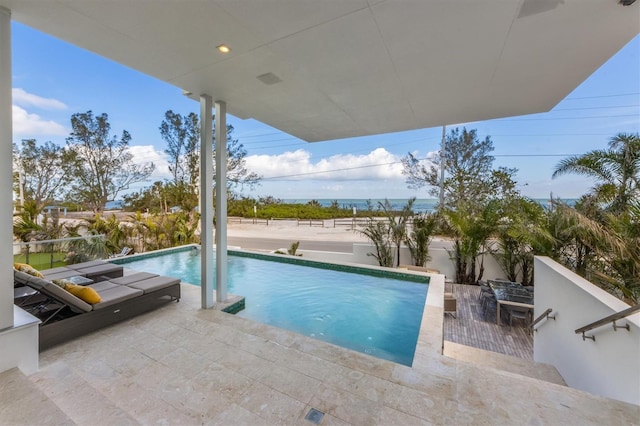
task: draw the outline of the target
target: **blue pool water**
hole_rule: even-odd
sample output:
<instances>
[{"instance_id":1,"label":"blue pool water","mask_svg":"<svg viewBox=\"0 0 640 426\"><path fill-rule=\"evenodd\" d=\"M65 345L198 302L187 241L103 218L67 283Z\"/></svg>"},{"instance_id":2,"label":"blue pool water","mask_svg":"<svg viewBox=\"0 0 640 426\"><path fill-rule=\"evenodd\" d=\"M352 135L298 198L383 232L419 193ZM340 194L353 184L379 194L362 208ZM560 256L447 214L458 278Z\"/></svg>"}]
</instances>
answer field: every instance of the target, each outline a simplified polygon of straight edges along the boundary
<instances>
[{"instance_id":1,"label":"blue pool water","mask_svg":"<svg viewBox=\"0 0 640 426\"><path fill-rule=\"evenodd\" d=\"M348 348L406 365L411 365L417 341L428 285L396 279L301 265L234 255L230 253L228 259L228 292L246 297L246 308L236 315L296 332ZM200 255L187 251L183 251L126 262L126 268L178 277L184 282L200 286Z\"/></svg>"}]
</instances>

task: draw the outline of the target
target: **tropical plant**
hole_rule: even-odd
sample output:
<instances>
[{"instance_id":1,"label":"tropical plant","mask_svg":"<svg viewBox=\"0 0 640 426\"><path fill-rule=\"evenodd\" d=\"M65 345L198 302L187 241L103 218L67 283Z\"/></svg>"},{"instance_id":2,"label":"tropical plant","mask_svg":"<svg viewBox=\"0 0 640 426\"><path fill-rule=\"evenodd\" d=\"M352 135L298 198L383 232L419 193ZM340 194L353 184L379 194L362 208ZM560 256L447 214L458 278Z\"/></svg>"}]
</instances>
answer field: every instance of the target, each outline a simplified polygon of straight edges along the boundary
<instances>
[{"instance_id":1,"label":"tropical plant","mask_svg":"<svg viewBox=\"0 0 640 426\"><path fill-rule=\"evenodd\" d=\"M36 221L37 214L34 213L38 210L34 202L30 202L25 204L25 208L22 211L19 216L14 219L13 224L13 235L22 242L27 243L35 239L42 229L42 228ZM23 245L23 250L25 257L25 262L29 264L30 250L30 244Z\"/></svg>"},{"instance_id":2,"label":"tropical plant","mask_svg":"<svg viewBox=\"0 0 640 426\"><path fill-rule=\"evenodd\" d=\"M477 213L471 213L462 209L447 209L443 210L444 221L443 232L453 238L453 250L449 251L450 258L454 261L457 283L475 284L484 275L484 254L488 252L487 242L496 228L499 217L499 211L495 203L488 203ZM477 267L479 268L476 274Z\"/></svg>"},{"instance_id":3,"label":"tropical plant","mask_svg":"<svg viewBox=\"0 0 640 426\"><path fill-rule=\"evenodd\" d=\"M640 201L634 201L630 206L629 212L620 215L610 214L607 217L608 230L617 241L614 247L606 247L608 256L603 253L604 267L602 271L594 271L595 282L602 287L609 289L627 302L635 304L640 300Z\"/></svg>"},{"instance_id":4,"label":"tropical plant","mask_svg":"<svg viewBox=\"0 0 640 426\"><path fill-rule=\"evenodd\" d=\"M419 266L425 266L426 262L430 260L429 251L429 247L433 235L437 227L438 221L438 216L433 213L425 213L414 216L411 232L407 236L404 241L411 254L414 265Z\"/></svg>"},{"instance_id":5,"label":"tropical plant","mask_svg":"<svg viewBox=\"0 0 640 426\"><path fill-rule=\"evenodd\" d=\"M558 164L553 174L553 178L569 173L573 173L593 178L595 182L590 192L581 198L574 208L559 204L558 211L564 227L561 240L563 243L555 253L558 260L572 268L579 274L628 302L637 302L640 296L640 287L638 275L640 268L640 250L639 245L640 223L638 216L640 193L640 134L619 133L610 139L607 149L594 150L582 155L569 157Z\"/></svg>"},{"instance_id":6,"label":"tropical plant","mask_svg":"<svg viewBox=\"0 0 640 426\"><path fill-rule=\"evenodd\" d=\"M402 208L400 212L394 212L389 200L385 199L384 203L380 203L380 207L387 217L391 239L395 247L396 262L395 265L399 267L400 261L400 251L402 243L406 240L408 231L408 224L413 214L412 208L416 198L412 197L408 201L406 205Z\"/></svg>"},{"instance_id":7,"label":"tropical plant","mask_svg":"<svg viewBox=\"0 0 640 426\"><path fill-rule=\"evenodd\" d=\"M632 201L640 198L640 134L619 133L609 140L609 148L604 150L594 150L582 155L570 157L561 161L557 166L552 176L554 178L569 173L573 173L593 178L596 181L591 193L598 202L605 204L606 210L615 213L627 212Z\"/></svg>"},{"instance_id":8,"label":"tropical plant","mask_svg":"<svg viewBox=\"0 0 640 426\"><path fill-rule=\"evenodd\" d=\"M71 240L66 243L66 255L64 261L68 264L74 264L96 259L105 259L112 251L109 247L104 234L99 234L97 230L101 225L95 228L87 230L84 238ZM68 237L81 237L80 228L89 226L93 223L101 221L99 218L93 217L90 222L86 220L84 224L65 225Z\"/></svg>"},{"instance_id":9,"label":"tropical plant","mask_svg":"<svg viewBox=\"0 0 640 426\"><path fill-rule=\"evenodd\" d=\"M297 241L291 244L289 249L286 250L286 252L281 250L277 250L273 253L276 254L287 254L293 256L302 256L302 254L298 254L297 251L300 244L300 243L301 242Z\"/></svg>"},{"instance_id":10,"label":"tropical plant","mask_svg":"<svg viewBox=\"0 0 640 426\"><path fill-rule=\"evenodd\" d=\"M402 243L406 241L408 230L408 225L413 215L412 207L416 197L412 197L400 211L394 211L392 206L388 199L378 203L379 211L386 220L377 220L370 216L366 226L360 232L372 241L376 249L376 253L368 253L368 255L374 256L378 261L379 265L389 267L400 264L400 251Z\"/></svg>"},{"instance_id":11,"label":"tropical plant","mask_svg":"<svg viewBox=\"0 0 640 426\"><path fill-rule=\"evenodd\" d=\"M33 238L35 234L41 230L41 226L37 222L37 217L39 210L35 202L31 201L27 201L25 204L23 209L18 216L14 219L13 228L13 233L15 237L24 242L28 242Z\"/></svg>"},{"instance_id":12,"label":"tropical plant","mask_svg":"<svg viewBox=\"0 0 640 426\"><path fill-rule=\"evenodd\" d=\"M393 253L391 247L391 230L389 224L386 220L378 220L370 218L367 225L361 230L359 232L366 236L374 245L375 249L375 253L367 253L368 256L373 256L378 262L379 266L389 267L393 266Z\"/></svg>"},{"instance_id":13,"label":"tropical plant","mask_svg":"<svg viewBox=\"0 0 640 426\"><path fill-rule=\"evenodd\" d=\"M514 281L521 280L524 285L533 285L533 261L535 248L555 243L554 239L544 225L546 216L543 208L536 202L519 197L502 201L502 206L490 252L497 262L509 280Z\"/></svg>"},{"instance_id":14,"label":"tropical plant","mask_svg":"<svg viewBox=\"0 0 640 426\"><path fill-rule=\"evenodd\" d=\"M196 234L198 227L198 222L199 216L197 215L193 218L185 212L178 212L169 216L166 218L165 225L168 228L166 233L169 237L169 247L194 243L198 243L199 239Z\"/></svg>"},{"instance_id":15,"label":"tropical plant","mask_svg":"<svg viewBox=\"0 0 640 426\"><path fill-rule=\"evenodd\" d=\"M629 303L637 303L640 297L640 201L631 201L628 212L620 214L607 213L602 221L592 219L576 209L565 206L561 206L564 217L570 231L579 242L578 248L583 248L571 257L566 257L558 261L573 262L569 267L574 266L574 270L592 282Z\"/></svg>"},{"instance_id":16,"label":"tropical plant","mask_svg":"<svg viewBox=\"0 0 640 426\"><path fill-rule=\"evenodd\" d=\"M298 246L299 248L300 243L301 242L297 241L293 243L292 243L290 247L287 252L288 252L289 255L296 256L301 256L301 254L297 254Z\"/></svg>"}]
</instances>

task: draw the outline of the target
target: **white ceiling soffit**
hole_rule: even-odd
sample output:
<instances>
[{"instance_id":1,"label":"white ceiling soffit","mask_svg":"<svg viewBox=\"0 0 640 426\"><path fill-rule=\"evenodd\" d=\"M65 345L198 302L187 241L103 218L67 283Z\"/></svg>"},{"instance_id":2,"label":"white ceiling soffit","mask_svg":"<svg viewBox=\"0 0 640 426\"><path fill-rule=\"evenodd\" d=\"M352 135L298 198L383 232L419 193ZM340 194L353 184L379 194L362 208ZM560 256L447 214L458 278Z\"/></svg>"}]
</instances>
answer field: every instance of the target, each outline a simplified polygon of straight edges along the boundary
<instances>
[{"instance_id":1,"label":"white ceiling soffit","mask_svg":"<svg viewBox=\"0 0 640 426\"><path fill-rule=\"evenodd\" d=\"M0 0L0 4L10 9L15 20L174 85L197 96L204 93L227 102L228 112L243 119L251 117L309 142L398 131L545 111L549 110L640 32L640 2L624 8L617 0L323 0L202 0L198 1L40 0ZM215 49L224 42L233 50L224 56Z\"/></svg>"}]
</instances>

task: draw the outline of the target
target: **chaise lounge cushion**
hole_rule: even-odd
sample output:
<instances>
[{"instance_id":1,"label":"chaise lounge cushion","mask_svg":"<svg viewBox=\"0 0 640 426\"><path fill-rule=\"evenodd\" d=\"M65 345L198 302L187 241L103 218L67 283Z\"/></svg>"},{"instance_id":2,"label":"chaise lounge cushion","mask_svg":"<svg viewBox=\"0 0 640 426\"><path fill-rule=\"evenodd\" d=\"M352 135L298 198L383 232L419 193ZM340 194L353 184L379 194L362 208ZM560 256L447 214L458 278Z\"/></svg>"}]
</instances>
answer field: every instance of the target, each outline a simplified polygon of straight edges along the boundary
<instances>
[{"instance_id":1,"label":"chaise lounge cushion","mask_svg":"<svg viewBox=\"0 0 640 426\"><path fill-rule=\"evenodd\" d=\"M180 279L164 276L158 276L156 277L150 278L132 283L127 286L131 288L142 290L145 294L180 283Z\"/></svg>"},{"instance_id":2,"label":"chaise lounge cushion","mask_svg":"<svg viewBox=\"0 0 640 426\"><path fill-rule=\"evenodd\" d=\"M80 263L66 265L66 267L72 269L76 270L105 264L106 262L103 260L91 260L93 261L89 261Z\"/></svg>"},{"instance_id":3,"label":"chaise lounge cushion","mask_svg":"<svg viewBox=\"0 0 640 426\"><path fill-rule=\"evenodd\" d=\"M117 285L112 283L109 281L102 281L100 282L88 285L87 287L93 288L95 290L100 293L105 291L106 290L116 287Z\"/></svg>"},{"instance_id":4,"label":"chaise lounge cushion","mask_svg":"<svg viewBox=\"0 0 640 426\"><path fill-rule=\"evenodd\" d=\"M118 303L123 301L137 297L143 294L142 290L135 289L125 286L117 286L117 285L112 288L102 291L101 295L102 301L92 306L94 310L98 310Z\"/></svg>"},{"instance_id":5,"label":"chaise lounge cushion","mask_svg":"<svg viewBox=\"0 0 640 426\"><path fill-rule=\"evenodd\" d=\"M44 276L56 274L58 273L71 271L72 269L69 268L65 266L59 266L61 267L56 267L43 270L40 271Z\"/></svg>"},{"instance_id":6,"label":"chaise lounge cushion","mask_svg":"<svg viewBox=\"0 0 640 426\"><path fill-rule=\"evenodd\" d=\"M138 272L118 278L110 279L109 282L120 285L129 285L133 283L151 278L157 277L160 275L146 272Z\"/></svg>"},{"instance_id":7,"label":"chaise lounge cushion","mask_svg":"<svg viewBox=\"0 0 640 426\"><path fill-rule=\"evenodd\" d=\"M122 277L123 273L123 268L121 265L117 265L109 263L102 263L104 264L96 265L80 269L75 269L80 275L84 275L90 278L105 276L113 278Z\"/></svg>"}]
</instances>

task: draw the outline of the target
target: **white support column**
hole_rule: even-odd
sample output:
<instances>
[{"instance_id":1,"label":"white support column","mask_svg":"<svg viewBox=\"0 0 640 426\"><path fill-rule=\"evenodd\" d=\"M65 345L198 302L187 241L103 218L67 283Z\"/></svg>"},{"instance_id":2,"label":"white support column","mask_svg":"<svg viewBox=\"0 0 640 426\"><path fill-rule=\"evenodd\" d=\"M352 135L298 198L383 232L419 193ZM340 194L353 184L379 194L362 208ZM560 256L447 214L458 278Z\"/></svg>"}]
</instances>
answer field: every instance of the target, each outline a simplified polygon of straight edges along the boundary
<instances>
[{"instance_id":1,"label":"white support column","mask_svg":"<svg viewBox=\"0 0 640 426\"><path fill-rule=\"evenodd\" d=\"M227 178L226 174L227 156L226 103L222 101L216 101L215 106L216 110L215 117L216 162L216 231L215 235L216 245L216 303L224 302L227 298L227 200L226 196Z\"/></svg>"},{"instance_id":2,"label":"white support column","mask_svg":"<svg viewBox=\"0 0 640 426\"><path fill-rule=\"evenodd\" d=\"M26 374L35 373L38 369L38 328L39 320L21 309L13 306L13 251L12 244L13 240L12 225L13 221L12 188L12 78L11 55L11 11L0 6L0 225L0 284L0 372L16 367Z\"/></svg>"},{"instance_id":3,"label":"white support column","mask_svg":"<svg viewBox=\"0 0 640 426\"><path fill-rule=\"evenodd\" d=\"M0 225L0 267L0 331L13 326L14 320L13 297L13 251L12 244L13 240L12 227L13 219L12 166L12 77L11 54L11 11L0 6Z\"/></svg>"},{"instance_id":4,"label":"white support column","mask_svg":"<svg viewBox=\"0 0 640 426\"><path fill-rule=\"evenodd\" d=\"M208 95L200 95L200 119L201 131L200 140L201 144L200 155L200 182L201 242L201 308L206 309L213 307L213 288L214 278L213 249L213 165L212 128L212 98Z\"/></svg>"}]
</instances>

